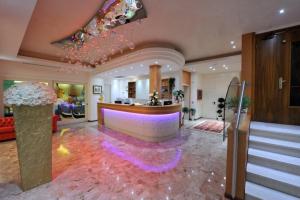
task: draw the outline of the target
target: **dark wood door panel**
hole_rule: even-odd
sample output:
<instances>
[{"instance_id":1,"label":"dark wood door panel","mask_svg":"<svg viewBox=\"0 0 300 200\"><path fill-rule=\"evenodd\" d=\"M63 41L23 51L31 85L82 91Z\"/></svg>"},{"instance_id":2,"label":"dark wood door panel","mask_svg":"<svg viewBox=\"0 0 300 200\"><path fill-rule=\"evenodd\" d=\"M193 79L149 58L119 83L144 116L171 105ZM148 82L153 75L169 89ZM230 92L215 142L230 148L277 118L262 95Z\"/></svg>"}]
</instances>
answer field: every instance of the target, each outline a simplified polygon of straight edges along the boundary
<instances>
[{"instance_id":1,"label":"dark wood door panel","mask_svg":"<svg viewBox=\"0 0 300 200\"><path fill-rule=\"evenodd\" d=\"M255 120L261 121L272 122L277 122L277 116L281 114L281 110L277 108L280 106L278 102L281 101L278 89L278 84L277 80L279 76L279 66L277 63L278 58L276 54L278 43L278 36L273 36L269 38L262 37L257 39L256 64L255 76L256 80L255 93Z\"/></svg>"},{"instance_id":2,"label":"dark wood door panel","mask_svg":"<svg viewBox=\"0 0 300 200\"><path fill-rule=\"evenodd\" d=\"M255 77L255 91L254 120L259 121L275 123L292 124L300 124L300 107L296 107L290 106L291 88L291 77L296 75L291 73L291 56L292 54L291 49L293 41L300 40L300 31L285 31L285 32L257 35L256 40L256 54ZM282 83L282 87L280 87L279 81L281 77Z\"/></svg>"}]
</instances>

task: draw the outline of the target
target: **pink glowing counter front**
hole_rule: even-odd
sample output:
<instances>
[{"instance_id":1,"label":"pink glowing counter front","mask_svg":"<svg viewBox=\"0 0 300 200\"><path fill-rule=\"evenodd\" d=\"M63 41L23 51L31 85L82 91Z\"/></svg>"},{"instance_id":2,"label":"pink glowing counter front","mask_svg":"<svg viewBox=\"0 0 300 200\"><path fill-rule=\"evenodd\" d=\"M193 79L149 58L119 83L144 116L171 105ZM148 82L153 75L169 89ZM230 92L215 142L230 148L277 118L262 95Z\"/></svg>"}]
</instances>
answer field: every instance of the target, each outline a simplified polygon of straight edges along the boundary
<instances>
[{"instance_id":1,"label":"pink glowing counter front","mask_svg":"<svg viewBox=\"0 0 300 200\"><path fill-rule=\"evenodd\" d=\"M103 127L111 129L143 140L155 142L164 141L172 138L176 136L180 128L181 110L181 105L177 104L165 106L136 106L117 104L98 103L98 117L99 127Z\"/></svg>"}]
</instances>

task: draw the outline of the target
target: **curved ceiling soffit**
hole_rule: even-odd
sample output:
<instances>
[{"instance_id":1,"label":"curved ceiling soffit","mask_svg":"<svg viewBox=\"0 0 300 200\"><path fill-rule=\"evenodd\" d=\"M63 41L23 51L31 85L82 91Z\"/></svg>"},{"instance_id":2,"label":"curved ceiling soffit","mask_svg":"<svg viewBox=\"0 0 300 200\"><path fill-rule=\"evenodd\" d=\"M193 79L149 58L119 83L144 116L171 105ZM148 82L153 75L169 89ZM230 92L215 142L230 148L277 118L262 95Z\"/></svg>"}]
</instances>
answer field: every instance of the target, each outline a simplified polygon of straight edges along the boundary
<instances>
[{"instance_id":1,"label":"curved ceiling soffit","mask_svg":"<svg viewBox=\"0 0 300 200\"><path fill-rule=\"evenodd\" d=\"M61 56L65 57L65 59L73 64L79 62L84 63L88 63L92 66L101 63L105 63L111 55L114 55L118 51L122 51L125 49L134 49L136 45L123 34L112 29L120 26L137 21L139 24L141 19L147 18L147 13L141 0L105 0L103 4L96 14L90 19L86 25L69 36L57 41L51 43L65 50L65 54ZM110 40L108 39L118 40L118 44L111 45L109 53L103 52L101 57L91 53L87 53L87 51L92 52L96 50L100 51L104 44L97 44L97 39ZM100 52L97 52L98 54L99 56Z\"/></svg>"},{"instance_id":2,"label":"curved ceiling soffit","mask_svg":"<svg viewBox=\"0 0 300 200\"><path fill-rule=\"evenodd\" d=\"M170 62L176 65L181 68L184 67L185 63L185 59L183 55L179 52L173 49L167 48L158 47L154 47L152 48L147 48L139 50L136 51L116 58L104 64L96 66L96 70L93 71L93 73L99 73L119 67L137 63L142 63L146 61L162 60Z\"/></svg>"}]
</instances>

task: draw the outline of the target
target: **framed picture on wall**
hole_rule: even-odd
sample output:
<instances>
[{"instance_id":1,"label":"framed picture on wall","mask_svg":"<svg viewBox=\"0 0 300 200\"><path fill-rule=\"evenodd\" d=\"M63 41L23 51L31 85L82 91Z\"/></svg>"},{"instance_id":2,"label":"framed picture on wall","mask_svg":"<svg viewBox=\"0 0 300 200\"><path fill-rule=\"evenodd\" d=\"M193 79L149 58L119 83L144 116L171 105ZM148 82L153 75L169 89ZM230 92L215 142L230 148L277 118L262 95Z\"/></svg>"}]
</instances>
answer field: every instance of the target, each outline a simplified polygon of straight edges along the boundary
<instances>
[{"instance_id":1,"label":"framed picture on wall","mask_svg":"<svg viewBox=\"0 0 300 200\"><path fill-rule=\"evenodd\" d=\"M198 89L197 92L197 100L202 100L202 90Z\"/></svg>"},{"instance_id":2,"label":"framed picture on wall","mask_svg":"<svg viewBox=\"0 0 300 200\"><path fill-rule=\"evenodd\" d=\"M102 86L98 85L93 85L93 94L102 94Z\"/></svg>"}]
</instances>

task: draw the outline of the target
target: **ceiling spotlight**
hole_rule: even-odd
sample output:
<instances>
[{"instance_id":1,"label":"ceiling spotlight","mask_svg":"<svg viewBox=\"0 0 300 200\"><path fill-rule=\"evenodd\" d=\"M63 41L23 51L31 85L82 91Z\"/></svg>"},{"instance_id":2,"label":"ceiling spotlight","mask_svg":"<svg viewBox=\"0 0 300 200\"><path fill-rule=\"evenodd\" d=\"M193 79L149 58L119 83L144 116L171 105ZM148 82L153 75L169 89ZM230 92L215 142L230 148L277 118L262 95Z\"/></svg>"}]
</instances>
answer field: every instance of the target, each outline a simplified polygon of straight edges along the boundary
<instances>
[{"instance_id":1,"label":"ceiling spotlight","mask_svg":"<svg viewBox=\"0 0 300 200\"><path fill-rule=\"evenodd\" d=\"M284 14L285 12L285 10L284 9L280 9L279 12L279 14Z\"/></svg>"},{"instance_id":2,"label":"ceiling spotlight","mask_svg":"<svg viewBox=\"0 0 300 200\"><path fill-rule=\"evenodd\" d=\"M236 42L233 41L231 41L230 44L232 45Z\"/></svg>"},{"instance_id":3,"label":"ceiling spotlight","mask_svg":"<svg viewBox=\"0 0 300 200\"><path fill-rule=\"evenodd\" d=\"M221 66L224 68L226 68L226 65L224 64Z\"/></svg>"},{"instance_id":4,"label":"ceiling spotlight","mask_svg":"<svg viewBox=\"0 0 300 200\"><path fill-rule=\"evenodd\" d=\"M226 70L228 70L228 67L225 67Z\"/></svg>"},{"instance_id":5,"label":"ceiling spotlight","mask_svg":"<svg viewBox=\"0 0 300 200\"><path fill-rule=\"evenodd\" d=\"M210 65L209 69L213 69L212 65L211 67Z\"/></svg>"},{"instance_id":6,"label":"ceiling spotlight","mask_svg":"<svg viewBox=\"0 0 300 200\"><path fill-rule=\"evenodd\" d=\"M214 68L211 70L215 71L217 69Z\"/></svg>"},{"instance_id":7,"label":"ceiling spotlight","mask_svg":"<svg viewBox=\"0 0 300 200\"><path fill-rule=\"evenodd\" d=\"M233 45L232 48L235 49L236 49L236 45Z\"/></svg>"},{"instance_id":8,"label":"ceiling spotlight","mask_svg":"<svg viewBox=\"0 0 300 200\"><path fill-rule=\"evenodd\" d=\"M155 64L158 64L158 61L155 61Z\"/></svg>"}]
</instances>

